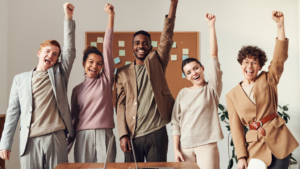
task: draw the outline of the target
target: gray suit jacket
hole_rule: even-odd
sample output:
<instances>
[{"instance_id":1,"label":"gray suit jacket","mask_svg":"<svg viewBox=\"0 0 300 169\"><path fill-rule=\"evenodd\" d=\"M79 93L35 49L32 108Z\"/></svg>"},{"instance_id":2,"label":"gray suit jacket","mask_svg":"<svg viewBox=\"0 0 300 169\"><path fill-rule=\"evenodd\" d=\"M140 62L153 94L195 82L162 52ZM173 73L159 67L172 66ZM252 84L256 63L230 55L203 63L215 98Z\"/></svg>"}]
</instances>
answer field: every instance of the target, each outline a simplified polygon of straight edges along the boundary
<instances>
[{"instance_id":1,"label":"gray suit jacket","mask_svg":"<svg viewBox=\"0 0 300 169\"><path fill-rule=\"evenodd\" d=\"M19 118L20 118L20 157L24 154L26 147L29 134L33 109L33 104L31 80L32 79L33 69L32 71L19 74L14 77L13 83L11 89L9 101L9 105L7 110L6 119L2 136L0 144L0 150L9 150L11 151L14 134L16 129ZM70 74L75 57L75 21L64 21L64 45L61 57L59 62L48 70L49 77L51 82L58 107L61 116L70 135L72 136L74 132L71 119L70 112L67 95L67 90L68 82Z\"/></svg>"}]
</instances>

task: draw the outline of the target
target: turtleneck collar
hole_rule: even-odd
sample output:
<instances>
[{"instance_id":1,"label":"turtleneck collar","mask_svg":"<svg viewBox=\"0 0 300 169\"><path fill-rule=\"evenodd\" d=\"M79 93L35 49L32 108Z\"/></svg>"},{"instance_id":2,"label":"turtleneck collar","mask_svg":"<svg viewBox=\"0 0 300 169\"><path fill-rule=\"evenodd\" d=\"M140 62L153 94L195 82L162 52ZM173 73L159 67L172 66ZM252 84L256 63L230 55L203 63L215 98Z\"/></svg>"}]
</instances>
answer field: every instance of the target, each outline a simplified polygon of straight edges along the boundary
<instances>
[{"instance_id":1,"label":"turtleneck collar","mask_svg":"<svg viewBox=\"0 0 300 169\"><path fill-rule=\"evenodd\" d=\"M84 75L85 77L85 81L90 80L94 80L99 79L101 73L97 75L97 76L92 78L90 77L85 73Z\"/></svg>"}]
</instances>

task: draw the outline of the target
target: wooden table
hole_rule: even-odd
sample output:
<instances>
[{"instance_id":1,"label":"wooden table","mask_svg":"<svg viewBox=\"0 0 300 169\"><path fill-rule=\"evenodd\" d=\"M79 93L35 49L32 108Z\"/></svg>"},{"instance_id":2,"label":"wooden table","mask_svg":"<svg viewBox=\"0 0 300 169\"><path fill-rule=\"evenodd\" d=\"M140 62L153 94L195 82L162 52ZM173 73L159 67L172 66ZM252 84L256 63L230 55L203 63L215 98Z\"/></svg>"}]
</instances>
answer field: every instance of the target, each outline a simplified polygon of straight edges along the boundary
<instances>
[{"instance_id":1,"label":"wooden table","mask_svg":"<svg viewBox=\"0 0 300 169\"><path fill-rule=\"evenodd\" d=\"M147 163L138 163L138 167L174 167L174 169L199 169L198 165L196 163L188 162L149 162ZM61 163L54 168L57 169L81 169L96 168L102 168L104 167L104 163ZM135 163L108 163L107 168L108 169L128 169L129 167L133 168L134 167L135 169Z\"/></svg>"}]
</instances>

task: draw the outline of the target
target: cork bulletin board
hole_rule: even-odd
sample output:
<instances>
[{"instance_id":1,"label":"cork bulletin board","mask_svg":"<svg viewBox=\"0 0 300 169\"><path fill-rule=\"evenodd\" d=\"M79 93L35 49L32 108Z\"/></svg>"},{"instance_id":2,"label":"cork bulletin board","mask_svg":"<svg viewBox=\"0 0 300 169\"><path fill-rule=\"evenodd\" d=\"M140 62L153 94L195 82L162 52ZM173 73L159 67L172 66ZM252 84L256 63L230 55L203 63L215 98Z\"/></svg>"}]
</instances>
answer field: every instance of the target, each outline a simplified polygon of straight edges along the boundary
<instances>
[{"instance_id":1,"label":"cork bulletin board","mask_svg":"<svg viewBox=\"0 0 300 169\"><path fill-rule=\"evenodd\" d=\"M166 77L169 87L174 98L176 99L177 95L182 88L192 86L192 83L186 79L182 73L181 68L182 61L187 57L192 58L198 58L200 61L199 54L199 32L174 32L173 39L174 43L170 53L170 59L167 68L166 73ZM113 55L115 63L114 65L116 69L122 67L126 64L133 62L135 58L131 49L132 41L134 32L114 32L113 43ZM102 53L103 49L103 39L105 35L105 32L86 32L86 47L91 45L97 47ZM153 49L157 49L160 40L161 32L149 32L151 36L152 43ZM115 87L114 83L113 92L113 104L115 105L116 100Z\"/></svg>"}]
</instances>

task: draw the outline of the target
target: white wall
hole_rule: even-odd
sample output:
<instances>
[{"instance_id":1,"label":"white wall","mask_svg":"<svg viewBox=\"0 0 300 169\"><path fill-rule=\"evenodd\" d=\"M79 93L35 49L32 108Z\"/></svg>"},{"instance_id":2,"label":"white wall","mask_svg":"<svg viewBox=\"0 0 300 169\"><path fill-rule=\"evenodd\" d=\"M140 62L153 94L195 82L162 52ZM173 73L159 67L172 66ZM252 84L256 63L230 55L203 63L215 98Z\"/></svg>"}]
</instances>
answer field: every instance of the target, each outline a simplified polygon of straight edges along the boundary
<instances>
[{"instance_id":1,"label":"white wall","mask_svg":"<svg viewBox=\"0 0 300 169\"><path fill-rule=\"evenodd\" d=\"M279 105L290 103L289 110L292 119L288 126L296 138L300 141L300 117L299 112L300 108L299 101L299 73L299 50L298 37L299 31L297 27L297 11L299 7L296 0L226 0L212 0L208 1L200 0L180 0L177 13L175 31L200 31L200 50L201 62L205 65L209 65L209 38L207 25L203 18L205 12L215 13L217 20L216 26L219 46L219 55L222 69L224 73L223 80L224 85L220 103L225 104L225 95L244 78L236 61L237 54L242 45L256 45L264 49L269 57L268 65L271 59L274 48L276 33L276 25L271 19L271 10L282 10L285 15L286 34L289 39L289 58L285 66L285 71L278 87L279 95ZM38 61L36 54L40 43L47 39L57 39L62 45L63 39L63 1L59 0L46 1L32 0L1 0L0 8L1 16L0 47L4 41L4 49L1 48L0 77L6 79L8 86L0 86L7 98L10 88L14 75L25 71L29 71L37 65ZM164 16L169 10L170 0L153 0L149 1L131 0L124 1L116 0L91 0L87 1L69 0L75 5L76 37L77 58L74 64L70 79L68 94L70 98L73 87L83 81L83 69L81 65L82 53L85 46L85 31L105 31L107 24L107 15L103 9L106 2L112 3L115 7L116 14L115 25L115 31L136 31L142 29L149 31L162 31ZM227 168L228 161L227 148L227 139L228 133L222 122L225 139L219 142L222 169ZM8 164L10 168L19 168L18 145L19 140L18 131L16 131L13 148L12 158ZM170 126L168 124L169 140L169 146L168 161L174 161L173 148ZM117 162L122 162L124 158L118 145ZM2 112L6 111L7 99L0 103ZM8 45L5 51L5 38L2 40L2 34L6 35L8 30ZM300 162L300 150L299 148L293 154ZM2 15L3 9L8 9L8 18ZM69 161L73 162L73 156L69 155ZM8 24L5 30L3 22ZM115 135L118 136L116 128ZM7 68L7 74L4 73ZM8 4L8 8L4 4Z\"/></svg>"}]
</instances>

